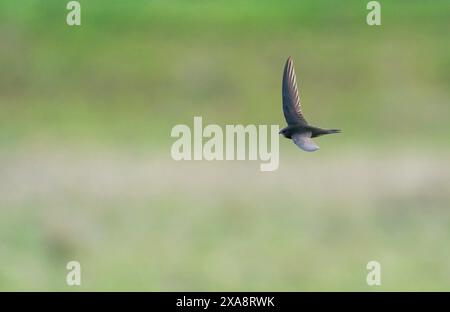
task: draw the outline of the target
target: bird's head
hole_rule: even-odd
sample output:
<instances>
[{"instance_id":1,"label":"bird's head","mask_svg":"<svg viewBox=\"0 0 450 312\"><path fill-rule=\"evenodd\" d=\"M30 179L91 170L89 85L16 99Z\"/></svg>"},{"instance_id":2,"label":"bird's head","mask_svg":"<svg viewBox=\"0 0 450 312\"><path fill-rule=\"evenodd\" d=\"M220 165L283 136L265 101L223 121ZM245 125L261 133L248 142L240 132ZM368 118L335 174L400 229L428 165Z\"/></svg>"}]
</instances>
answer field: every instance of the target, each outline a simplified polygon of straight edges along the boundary
<instances>
[{"instance_id":1,"label":"bird's head","mask_svg":"<svg viewBox=\"0 0 450 312\"><path fill-rule=\"evenodd\" d=\"M279 134L284 135L282 136L287 137L287 131L288 131L285 127L283 130L282 128L279 132Z\"/></svg>"}]
</instances>

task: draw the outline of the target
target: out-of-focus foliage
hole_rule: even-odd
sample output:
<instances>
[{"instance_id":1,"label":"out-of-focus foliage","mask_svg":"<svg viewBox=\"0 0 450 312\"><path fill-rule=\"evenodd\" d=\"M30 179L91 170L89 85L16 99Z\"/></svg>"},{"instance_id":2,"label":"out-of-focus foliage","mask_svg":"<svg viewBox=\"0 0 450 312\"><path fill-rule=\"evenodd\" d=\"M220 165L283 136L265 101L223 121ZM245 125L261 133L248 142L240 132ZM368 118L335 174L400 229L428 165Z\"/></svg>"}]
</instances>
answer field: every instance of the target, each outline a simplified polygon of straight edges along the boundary
<instances>
[{"instance_id":1,"label":"out-of-focus foliage","mask_svg":"<svg viewBox=\"0 0 450 312\"><path fill-rule=\"evenodd\" d=\"M217 1L118 1L81 0L82 26L69 28L66 23L66 0L1 0L0 11L0 289L69 289L65 284L65 263L74 259L82 262L83 289L210 290L367 290L365 263L377 259L382 265L383 290L418 289L448 289L450 275L449 254L450 235L449 188L450 106L450 7L448 1L382 1L382 26L366 25L366 1L301 0L289 1L239 0ZM286 140L280 141L281 168L273 173L261 173L253 162L175 162L170 159L170 129L177 124L192 124L193 116L202 116L205 123L226 124L284 124L281 108L281 76L284 63L289 54L294 58L305 115L313 124L344 129L342 134L317 140L323 150L313 155L302 153Z\"/></svg>"}]
</instances>

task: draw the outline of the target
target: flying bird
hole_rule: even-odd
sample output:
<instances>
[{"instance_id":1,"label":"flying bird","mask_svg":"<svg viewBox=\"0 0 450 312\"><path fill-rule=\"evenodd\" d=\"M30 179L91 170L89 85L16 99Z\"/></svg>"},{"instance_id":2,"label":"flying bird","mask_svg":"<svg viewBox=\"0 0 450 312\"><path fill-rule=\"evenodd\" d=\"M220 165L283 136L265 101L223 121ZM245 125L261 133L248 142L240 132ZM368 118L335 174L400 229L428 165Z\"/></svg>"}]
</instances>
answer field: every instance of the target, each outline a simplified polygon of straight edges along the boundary
<instances>
[{"instance_id":1,"label":"flying bird","mask_svg":"<svg viewBox=\"0 0 450 312\"><path fill-rule=\"evenodd\" d=\"M279 133L285 137L292 140L298 147L307 152L313 152L319 149L312 139L313 138L323 135L342 132L338 129L323 129L309 125L303 115L296 79L293 62L291 57L289 57L284 68L282 87L282 98L284 115L288 126L282 129Z\"/></svg>"}]
</instances>

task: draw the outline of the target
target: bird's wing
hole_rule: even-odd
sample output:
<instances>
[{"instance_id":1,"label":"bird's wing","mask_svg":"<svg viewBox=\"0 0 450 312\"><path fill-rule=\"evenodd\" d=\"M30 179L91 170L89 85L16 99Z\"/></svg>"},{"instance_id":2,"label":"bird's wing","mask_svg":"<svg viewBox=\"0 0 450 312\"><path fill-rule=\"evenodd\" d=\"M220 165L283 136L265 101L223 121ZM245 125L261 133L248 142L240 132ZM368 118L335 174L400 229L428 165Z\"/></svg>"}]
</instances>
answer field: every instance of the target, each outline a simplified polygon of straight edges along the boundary
<instances>
[{"instance_id":1,"label":"bird's wing","mask_svg":"<svg viewBox=\"0 0 450 312\"><path fill-rule=\"evenodd\" d=\"M311 132L305 132L303 133L296 133L292 135L292 139L295 144L300 148L305 151L309 152L313 152L319 149L319 148L311 138Z\"/></svg>"},{"instance_id":2,"label":"bird's wing","mask_svg":"<svg viewBox=\"0 0 450 312\"><path fill-rule=\"evenodd\" d=\"M301 106L299 94L297 86L296 77L294 69L294 65L290 56L287 61L284 69L282 87L283 112L288 125L300 124L307 125L307 122L303 116L301 109Z\"/></svg>"}]
</instances>

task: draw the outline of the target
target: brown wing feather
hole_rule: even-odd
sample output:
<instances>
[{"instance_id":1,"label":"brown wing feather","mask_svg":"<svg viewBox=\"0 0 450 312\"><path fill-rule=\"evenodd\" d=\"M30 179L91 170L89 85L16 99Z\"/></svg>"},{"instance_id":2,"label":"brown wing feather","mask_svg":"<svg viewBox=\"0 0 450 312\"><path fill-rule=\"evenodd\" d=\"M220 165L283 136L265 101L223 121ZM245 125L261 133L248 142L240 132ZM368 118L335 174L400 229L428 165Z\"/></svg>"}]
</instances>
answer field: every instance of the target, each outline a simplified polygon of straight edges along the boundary
<instances>
[{"instance_id":1,"label":"brown wing feather","mask_svg":"<svg viewBox=\"0 0 450 312\"><path fill-rule=\"evenodd\" d=\"M289 57L284 68L282 88L283 105L283 109L284 115L288 125L301 124L307 125L307 122L304 117L301 110L301 106L294 67L291 57Z\"/></svg>"}]
</instances>

